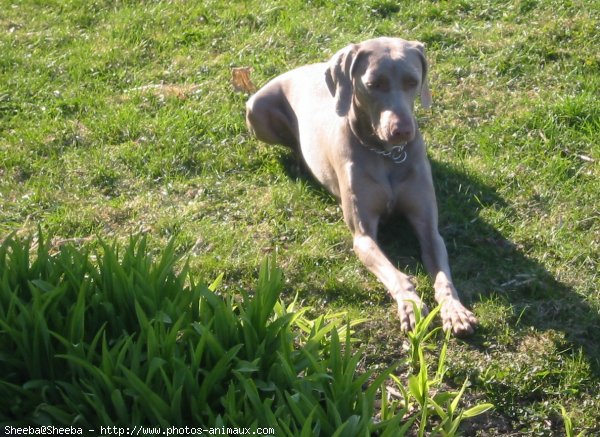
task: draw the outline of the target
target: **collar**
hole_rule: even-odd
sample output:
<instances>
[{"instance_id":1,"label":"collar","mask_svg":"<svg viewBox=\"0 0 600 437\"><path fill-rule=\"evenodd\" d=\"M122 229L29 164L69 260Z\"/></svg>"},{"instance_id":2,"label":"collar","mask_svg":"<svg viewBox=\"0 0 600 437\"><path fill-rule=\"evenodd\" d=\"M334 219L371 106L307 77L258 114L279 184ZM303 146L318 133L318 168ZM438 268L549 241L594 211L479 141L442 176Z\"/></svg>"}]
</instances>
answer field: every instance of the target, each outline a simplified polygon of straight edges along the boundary
<instances>
[{"instance_id":1,"label":"collar","mask_svg":"<svg viewBox=\"0 0 600 437\"><path fill-rule=\"evenodd\" d=\"M407 143L400 144L402 145L395 146L390 150L377 149L372 147L368 147L369 150L381 156L388 158L396 164L401 164L406 161L407 157L407 153L405 149L407 144Z\"/></svg>"}]
</instances>

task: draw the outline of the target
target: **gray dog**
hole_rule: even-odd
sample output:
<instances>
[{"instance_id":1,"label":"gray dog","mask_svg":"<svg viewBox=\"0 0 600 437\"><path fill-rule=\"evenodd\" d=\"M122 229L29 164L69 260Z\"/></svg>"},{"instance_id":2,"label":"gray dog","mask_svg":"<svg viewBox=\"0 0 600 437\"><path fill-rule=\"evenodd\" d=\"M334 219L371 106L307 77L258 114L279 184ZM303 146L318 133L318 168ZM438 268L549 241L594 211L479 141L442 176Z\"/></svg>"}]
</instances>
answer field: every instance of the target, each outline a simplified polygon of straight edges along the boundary
<instances>
[{"instance_id":1,"label":"gray dog","mask_svg":"<svg viewBox=\"0 0 600 437\"><path fill-rule=\"evenodd\" d=\"M410 277L397 269L386 257L376 242L379 222L397 212L405 215L414 228L420 242L423 263L434 281L435 297L440 304L444 329L451 329L455 335L471 334L478 321L462 304L452 282L445 245L438 231L438 214L430 167L426 154L425 146L414 116L414 102L418 94L424 107L430 107L431 97L427 82L427 64L422 43L394 38L378 38L347 46L335 54L329 62L303 66L273 79L248 100L247 107L247 124L258 139L267 143L285 145L298 150L314 177L341 202L344 219L352 234L354 251L367 268L382 282L397 303L402 331L415 327L413 303L428 311L416 293Z\"/></svg>"}]
</instances>

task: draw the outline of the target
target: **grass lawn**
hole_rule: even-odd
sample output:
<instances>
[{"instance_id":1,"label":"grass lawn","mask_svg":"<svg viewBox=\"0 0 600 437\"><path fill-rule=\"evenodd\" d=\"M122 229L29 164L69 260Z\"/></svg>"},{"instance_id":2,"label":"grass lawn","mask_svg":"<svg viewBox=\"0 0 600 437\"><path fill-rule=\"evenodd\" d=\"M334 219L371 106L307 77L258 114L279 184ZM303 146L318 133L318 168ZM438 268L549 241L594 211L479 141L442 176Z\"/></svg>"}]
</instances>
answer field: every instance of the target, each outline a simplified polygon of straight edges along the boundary
<instances>
[{"instance_id":1,"label":"grass lawn","mask_svg":"<svg viewBox=\"0 0 600 437\"><path fill-rule=\"evenodd\" d=\"M446 241L457 286L482 323L472 339L451 341L448 350L448 385L458 387L469 376L469 399L495 403L496 408L464 429L467 435L555 435L563 431L559 405L565 406L576 431L600 434L600 144L600 1L414 1L366 0L200 1L0 0L0 241L12 233L31 236L39 226L59 244L68 241L92 246L100 238L126 241L130 234L145 233L157 252L173 237L178 252L189 256L191 269L208 282L225 272L224 289L233 292L254 283L260 261L274 250L284 271L289 301L297 292L304 305L346 310L354 317L368 317L358 334L367 350L363 366L383 366L405 355L392 300L353 255L350 236L333 199L308 179L293 172L294 160L287 149L260 144L248 134L244 121L245 96L231 86L232 67L251 67L253 81L258 85L296 65L325 60L346 44L385 34L426 42L434 103L431 110L416 109L432 162L440 210L440 230ZM381 229L381 243L395 263L415 277L429 304L434 292L418 258L418 245L406 223L399 221Z\"/></svg>"}]
</instances>

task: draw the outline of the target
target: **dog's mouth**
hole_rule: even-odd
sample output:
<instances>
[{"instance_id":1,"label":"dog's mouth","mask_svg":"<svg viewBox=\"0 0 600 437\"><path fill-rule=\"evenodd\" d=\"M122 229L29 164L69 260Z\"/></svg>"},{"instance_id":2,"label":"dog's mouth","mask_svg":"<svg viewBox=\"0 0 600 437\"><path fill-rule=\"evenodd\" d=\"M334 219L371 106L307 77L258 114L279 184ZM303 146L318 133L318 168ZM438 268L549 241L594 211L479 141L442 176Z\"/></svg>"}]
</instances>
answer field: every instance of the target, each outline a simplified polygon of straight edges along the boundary
<instances>
[{"instance_id":1,"label":"dog's mouth","mask_svg":"<svg viewBox=\"0 0 600 437\"><path fill-rule=\"evenodd\" d=\"M405 136L400 137L396 137L380 132L375 131L377 139L377 146L386 151L391 151L399 147L404 148L413 139Z\"/></svg>"},{"instance_id":2,"label":"dog's mouth","mask_svg":"<svg viewBox=\"0 0 600 437\"><path fill-rule=\"evenodd\" d=\"M389 136L380 134L377 130L373 129L373 134L370 142L375 149L379 150L383 153L391 153L396 150L400 149L404 149L410 141L406 139L398 139L390 138Z\"/></svg>"},{"instance_id":3,"label":"dog's mouth","mask_svg":"<svg viewBox=\"0 0 600 437\"><path fill-rule=\"evenodd\" d=\"M399 134L393 134L390 129L385 129L381 127L373 126L373 131L378 140L379 146L388 151L389 151L397 147L404 147L414 139L414 132L406 132Z\"/></svg>"}]
</instances>

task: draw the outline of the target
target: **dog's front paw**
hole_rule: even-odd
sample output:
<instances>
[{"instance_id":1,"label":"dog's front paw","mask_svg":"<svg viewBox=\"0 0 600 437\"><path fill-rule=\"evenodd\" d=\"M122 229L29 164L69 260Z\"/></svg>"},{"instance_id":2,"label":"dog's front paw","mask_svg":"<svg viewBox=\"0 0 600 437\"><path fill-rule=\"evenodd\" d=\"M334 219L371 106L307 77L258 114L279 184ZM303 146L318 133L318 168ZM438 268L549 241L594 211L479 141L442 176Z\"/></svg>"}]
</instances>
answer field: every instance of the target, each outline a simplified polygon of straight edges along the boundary
<instances>
[{"instance_id":1,"label":"dog's front paw","mask_svg":"<svg viewBox=\"0 0 600 437\"><path fill-rule=\"evenodd\" d=\"M453 299L449 299L442 303L441 312L441 316L444 330L451 330L454 335L458 337L465 336L472 334L478 322L474 314L463 306L460 301Z\"/></svg>"},{"instance_id":2,"label":"dog's front paw","mask_svg":"<svg viewBox=\"0 0 600 437\"><path fill-rule=\"evenodd\" d=\"M420 311L422 316L426 316L429 312L427 307L415 293L407 293L400 296L396 296L398 307L398 315L402 332L407 332L411 330L415 327L416 321L414 306L416 306Z\"/></svg>"}]
</instances>

